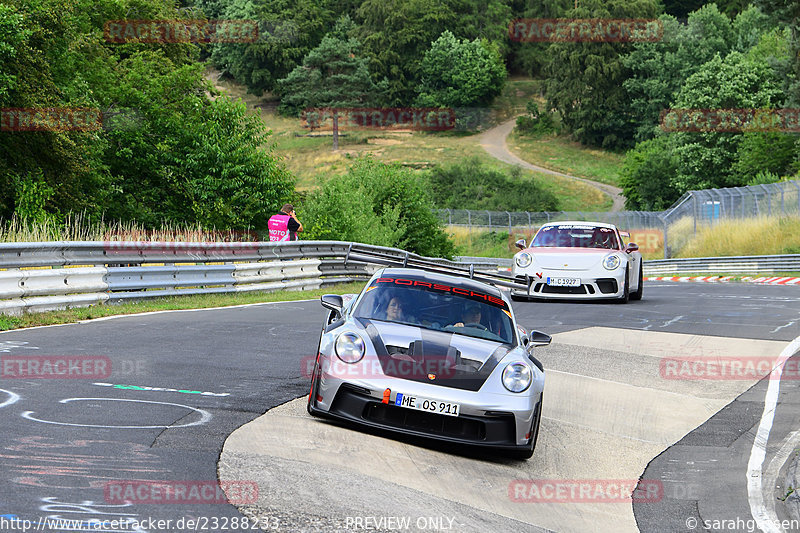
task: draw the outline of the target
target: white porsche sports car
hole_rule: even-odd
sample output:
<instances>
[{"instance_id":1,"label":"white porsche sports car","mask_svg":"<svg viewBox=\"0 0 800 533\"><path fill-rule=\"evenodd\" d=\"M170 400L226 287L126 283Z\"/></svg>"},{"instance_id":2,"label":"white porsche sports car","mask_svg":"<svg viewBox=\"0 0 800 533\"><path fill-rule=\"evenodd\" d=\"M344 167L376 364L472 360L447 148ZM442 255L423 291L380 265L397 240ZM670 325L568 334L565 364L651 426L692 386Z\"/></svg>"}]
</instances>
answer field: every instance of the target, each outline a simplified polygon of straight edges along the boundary
<instances>
[{"instance_id":1,"label":"white porsche sports car","mask_svg":"<svg viewBox=\"0 0 800 533\"><path fill-rule=\"evenodd\" d=\"M521 250L514 257L512 272L516 280L529 286L527 292L517 290L511 292L514 299L534 298L559 299L612 299L626 304L629 299L641 300L643 293L642 257L635 243L624 244L622 237L627 234L619 231L615 225L595 222L565 221L544 224L537 233L528 247L523 239L516 243Z\"/></svg>"}]
</instances>

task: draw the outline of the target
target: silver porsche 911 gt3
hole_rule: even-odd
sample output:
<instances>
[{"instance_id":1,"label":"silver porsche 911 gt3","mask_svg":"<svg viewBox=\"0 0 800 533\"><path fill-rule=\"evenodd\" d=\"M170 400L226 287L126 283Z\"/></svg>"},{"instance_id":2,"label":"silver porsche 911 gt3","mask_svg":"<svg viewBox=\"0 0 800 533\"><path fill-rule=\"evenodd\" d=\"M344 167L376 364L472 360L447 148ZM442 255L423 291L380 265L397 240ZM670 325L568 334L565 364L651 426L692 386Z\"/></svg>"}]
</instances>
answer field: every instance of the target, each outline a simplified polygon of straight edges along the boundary
<instances>
[{"instance_id":1,"label":"silver porsche 911 gt3","mask_svg":"<svg viewBox=\"0 0 800 533\"><path fill-rule=\"evenodd\" d=\"M308 400L308 412L313 415L334 418L390 431L501 450L508 455L527 458L533 454L541 418L544 373L542 365L531 353L533 347L549 344L551 337L536 331L530 333L518 326L506 293L491 285L475 279L414 268L388 268L377 271L359 295L324 295L320 301L331 311L321 337Z\"/></svg>"}]
</instances>

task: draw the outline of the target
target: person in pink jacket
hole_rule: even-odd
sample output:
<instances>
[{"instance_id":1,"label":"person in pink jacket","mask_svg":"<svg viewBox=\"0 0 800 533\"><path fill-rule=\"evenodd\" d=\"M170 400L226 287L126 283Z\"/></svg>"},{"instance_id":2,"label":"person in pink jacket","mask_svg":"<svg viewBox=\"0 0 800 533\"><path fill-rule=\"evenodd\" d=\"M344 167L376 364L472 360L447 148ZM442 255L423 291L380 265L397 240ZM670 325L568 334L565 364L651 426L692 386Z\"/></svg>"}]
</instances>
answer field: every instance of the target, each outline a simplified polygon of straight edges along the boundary
<instances>
[{"instance_id":1,"label":"person in pink jacket","mask_svg":"<svg viewBox=\"0 0 800 533\"><path fill-rule=\"evenodd\" d=\"M292 204L283 204L280 212L270 218L268 222L269 238L270 242L291 241L297 240L297 233L302 232L304 228L297 218Z\"/></svg>"}]
</instances>

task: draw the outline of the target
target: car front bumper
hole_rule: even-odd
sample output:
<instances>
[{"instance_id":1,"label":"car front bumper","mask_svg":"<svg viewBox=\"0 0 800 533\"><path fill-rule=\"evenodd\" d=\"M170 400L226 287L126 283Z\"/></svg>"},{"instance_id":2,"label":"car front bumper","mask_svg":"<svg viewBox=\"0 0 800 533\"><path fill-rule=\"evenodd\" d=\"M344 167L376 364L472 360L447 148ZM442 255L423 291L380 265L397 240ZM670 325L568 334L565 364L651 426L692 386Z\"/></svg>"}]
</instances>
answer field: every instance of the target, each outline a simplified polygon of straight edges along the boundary
<instances>
[{"instance_id":1,"label":"car front bumper","mask_svg":"<svg viewBox=\"0 0 800 533\"><path fill-rule=\"evenodd\" d=\"M542 278L530 274L528 278L523 274L515 273L515 280L522 283L530 282L528 291L512 291L512 295L548 299L616 299L623 296L625 276L624 271L616 275L609 272L601 277L587 275L582 272L562 272L554 271L550 273L543 273ZM547 285L546 281L548 277L568 277L580 279L580 285L576 287L563 287Z\"/></svg>"}]
</instances>

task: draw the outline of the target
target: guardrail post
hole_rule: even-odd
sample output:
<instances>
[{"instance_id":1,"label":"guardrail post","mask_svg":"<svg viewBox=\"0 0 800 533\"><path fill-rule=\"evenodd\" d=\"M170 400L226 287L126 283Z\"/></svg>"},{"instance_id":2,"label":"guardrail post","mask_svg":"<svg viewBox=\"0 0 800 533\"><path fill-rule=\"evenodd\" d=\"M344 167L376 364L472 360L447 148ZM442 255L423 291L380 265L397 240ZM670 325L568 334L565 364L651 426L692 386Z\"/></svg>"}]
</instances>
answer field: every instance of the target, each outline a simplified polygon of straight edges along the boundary
<instances>
[{"instance_id":1,"label":"guardrail post","mask_svg":"<svg viewBox=\"0 0 800 533\"><path fill-rule=\"evenodd\" d=\"M491 229L492 225L491 216L491 212L487 210L488 220L488 225Z\"/></svg>"},{"instance_id":2,"label":"guardrail post","mask_svg":"<svg viewBox=\"0 0 800 533\"><path fill-rule=\"evenodd\" d=\"M508 217L508 222L509 234L511 237L512 233L511 214L511 213L507 211L505 211Z\"/></svg>"},{"instance_id":3,"label":"guardrail post","mask_svg":"<svg viewBox=\"0 0 800 533\"><path fill-rule=\"evenodd\" d=\"M528 225L529 229L532 229L531 218L531 213L526 211L528 218Z\"/></svg>"}]
</instances>

